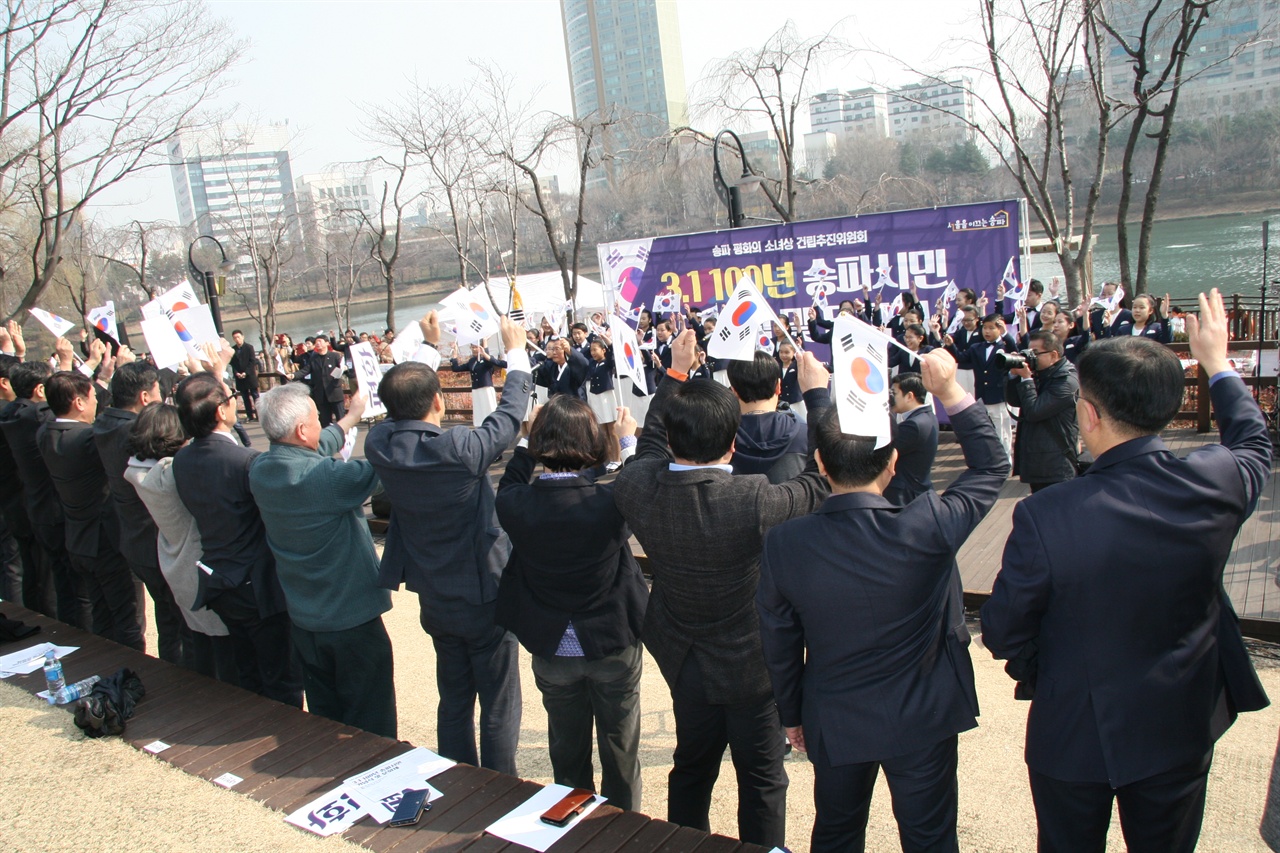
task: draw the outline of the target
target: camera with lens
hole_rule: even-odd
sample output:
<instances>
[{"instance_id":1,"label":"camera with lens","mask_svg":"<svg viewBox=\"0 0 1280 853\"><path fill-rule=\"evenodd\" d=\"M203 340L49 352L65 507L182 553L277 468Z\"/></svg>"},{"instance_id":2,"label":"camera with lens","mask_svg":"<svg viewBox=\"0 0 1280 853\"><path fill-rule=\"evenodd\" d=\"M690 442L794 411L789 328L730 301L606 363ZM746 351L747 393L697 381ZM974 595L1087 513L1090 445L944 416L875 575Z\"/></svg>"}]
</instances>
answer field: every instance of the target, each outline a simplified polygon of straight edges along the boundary
<instances>
[{"instance_id":1,"label":"camera with lens","mask_svg":"<svg viewBox=\"0 0 1280 853\"><path fill-rule=\"evenodd\" d=\"M996 365L1001 369L1006 371L1027 366L1034 372L1037 364L1037 355L1036 351L1028 348L1014 353L999 351L994 354Z\"/></svg>"}]
</instances>

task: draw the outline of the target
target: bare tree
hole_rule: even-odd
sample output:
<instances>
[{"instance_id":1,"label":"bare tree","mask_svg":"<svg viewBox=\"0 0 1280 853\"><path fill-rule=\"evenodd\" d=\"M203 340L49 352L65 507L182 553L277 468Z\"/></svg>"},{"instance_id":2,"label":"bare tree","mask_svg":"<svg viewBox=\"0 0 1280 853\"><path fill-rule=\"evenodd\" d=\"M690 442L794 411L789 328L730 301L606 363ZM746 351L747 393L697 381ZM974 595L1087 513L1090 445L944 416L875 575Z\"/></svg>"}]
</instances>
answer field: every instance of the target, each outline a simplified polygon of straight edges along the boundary
<instances>
[{"instance_id":1,"label":"bare tree","mask_svg":"<svg viewBox=\"0 0 1280 853\"><path fill-rule=\"evenodd\" d=\"M162 145L192 123L194 111L220 87L223 73L243 50L223 22L211 15L200 0L80 0L75 3L10 1L10 12L25 14L17 31L25 41L15 53L5 54L4 103L0 105L1 174L6 163L22 173L18 179L40 224L30 250L33 279L9 317L34 305L52 280L63 255L62 243L89 203L103 191L139 171L159 164Z\"/></svg>"},{"instance_id":2,"label":"bare tree","mask_svg":"<svg viewBox=\"0 0 1280 853\"><path fill-rule=\"evenodd\" d=\"M1120 196L1116 216L1117 241L1121 279L1135 292L1145 292L1149 265L1151 237L1180 96L1187 84L1202 74L1229 61L1264 38L1271 25L1265 21L1250 34L1207 63L1197 63L1198 67L1187 66L1195 42L1210 15L1224 12L1229 3L1218 0L1145 0L1140 5L1129 0L1130 14L1139 20L1136 27L1121 28L1112 9L1109 17L1107 7L1101 5L1093 11L1115 47L1125 53L1132 70L1128 85L1128 96L1117 99L1125 105L1128 124L1121 161ZM1134 267L1128 225L1129 212L1135 191L1140 185L1143 207ZM1137 156L1141 147L1154 143L1155 150L1140 182Z\"/></svg>"},{"instance_id":3,"label":"bare tree","mask_svg":"<svg viewBox=\"0 0 1280 853\"><path fill-rule=\"evenodd\" d=\"M824 35L806 38L799 35L793 23L789 21L759 48L743 49L715 64L705 80L706 93L701 98L700 112L712 120L740 121L749 126L766 123L777 143L779 174L772 175L764 168L762 188L773 210L785 221L795 220L798 188L802 132L797 130L797 117L808 112L811 73L822 64L849 55L853 49L829 31ZM710 138L708 133L680 127L674 133L691 133L702 139ZM754 163L751 168L759 175L760 163Z\"/></svg>"},{"instance_id":4,"label":"bare tree","mask_svg":"<svg viewBox=\"0 0 1280 853\"><path fill-rule=\"evenodd\" d=\"M421 200L422 194L410 188L410 174L413 166L410 149L401 142L395 161L382 155L373 162L392 172L391 180L383 180L380 201L375 211L360 211L365 228L370 236L369 253L381 276L386 293L386 328L395 329L395 305L397 267L404 238L403 230L406 210Z\"/></svg>"}]
</instances>

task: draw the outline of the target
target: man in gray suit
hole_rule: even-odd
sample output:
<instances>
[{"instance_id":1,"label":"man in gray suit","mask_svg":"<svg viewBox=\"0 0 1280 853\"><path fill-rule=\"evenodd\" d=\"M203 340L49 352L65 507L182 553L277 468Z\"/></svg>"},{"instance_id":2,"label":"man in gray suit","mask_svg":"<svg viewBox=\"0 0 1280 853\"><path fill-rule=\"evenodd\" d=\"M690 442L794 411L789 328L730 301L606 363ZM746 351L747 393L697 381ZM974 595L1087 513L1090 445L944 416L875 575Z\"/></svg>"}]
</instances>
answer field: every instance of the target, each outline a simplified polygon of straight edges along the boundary
<instances>
[{"instance_id":1,"label":"man in gray suit","mask_svg":"<svg viewBox=\"0 0 1280 853\"><path fill-rule=\"evenodd\" d=\"M523 327L503 317L501 331L508 371L500 406L478 427L441 428L445 407L438 376L430 366L415 362L399 363L384 376L377 391L391 419L370 429L364 450L382 482L392 507L379 581L384 588L396 589L402 584L420 595L420 623L432 638L437 657L438 713L438 752L448 758L514 775L521 714L521 697L515 636L494 625L494 612L499 578L510 553L510 543L496 520L494 493L487 468L515 441L533 387ZM440 327L434 310L419 322L426 342L434 346L440 341ZM473 716L477 696L480 704L480 747L477 755Z\"/></svg>"},{"instance_id":2,"label":"man in gray suit","mask_svg":"<svg viewBox=\"0 0 1280 853\"><path fill-rule=\"evenodd\" d=\"M733 476L730 464L740 419L739 401L733 392L712 380L687 380L695 362L695 332L686 329L674 344L671 364L650 407L635 457L618 476L614 499L646 553L654 580L642 635L671 690L677 739L668 791L668 821L707 831L711 795L726 746L730 749L739 784L738 829L741 840L769 847L784 845L787 777L783 768L784 745L764 659L754 602L764 532L775 525L814 510L829 492L810 455L802 473L776 486L764 475ZM830 403L827 387L829 375L809 353L800 365L800 382L812 423Z\"/></svg>"},{"instance_id":3,"label":"man in gray suit","mask_svg":"<svg viewBox=\"0 0 1280 853\"><path fill-rule=\"evenodd\" d=\"M894 505L905 506L919 495L933 488L931 471L938 447L938 421L919 373L899 373L892 379L891 394L892 411L901 417L894 430L893 445L898 454L892 478L883 493L884 498Z\"/></svg>"}]
</instances>

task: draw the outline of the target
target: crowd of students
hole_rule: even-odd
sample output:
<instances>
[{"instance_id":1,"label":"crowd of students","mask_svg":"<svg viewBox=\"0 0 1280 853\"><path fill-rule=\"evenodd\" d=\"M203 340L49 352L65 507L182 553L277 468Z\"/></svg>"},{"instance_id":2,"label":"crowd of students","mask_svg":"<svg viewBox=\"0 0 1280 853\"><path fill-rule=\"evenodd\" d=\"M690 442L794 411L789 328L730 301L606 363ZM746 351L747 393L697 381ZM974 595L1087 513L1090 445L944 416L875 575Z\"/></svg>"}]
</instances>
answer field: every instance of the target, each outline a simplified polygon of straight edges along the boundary
<instances>
[{"instance_id":1,"label":"crowd of students","mask_svg":"<svg viewBox=\"0 0 1280 853\"><path fill-rule=\"evenodd\" d=\"M0 462L7 476L3 521L21 548L20 570L0 596L141 650L144 584L153 601L161 657L301 708L395 738L394 651L381 619L400 585L419 595L420 620L436 651L438 751L445 756L514 775L522 704L516 644L527 648L547 716L555 781L593 789L592 738L599 744L602 795L623 808L640 808L639 717L643 642L669 685L676 726L666 817L683 825L708 830L711 795L726 748L736 771L739 837L768 847L785 844L787 750L807 750L815 766L814 851L861 849L875 775L886 772L905 850L956 850L956 734L976 725L977 704L954 558L1008 477L1010 449L986 387L1010 381L989 353L1015 349L1004 318L962 293L956 329L912 304L886 325L910 350L892 384L898 436L890 446L841 432L826 366L794 348L798 328L776 329L773 342L748 361L708 362L704 345L714 320L640 317L649 395L614 387L610 334L598 322L574 324L565 339L501 319L497 356L480 346L442 362L492 391L494 369L507 370L503 391L473 427L446 427L439 374L419 361L392 365L377 390L389 416L369 429L363 458L337 455L367 400L331 392L343 371L325 335L291 357L310 380L277 386L251 402L270 446L250 449L232 384L248 379L243 340L206 347L171 390L148 362L94 345L78 369L59 340L59 369L22 359L20 332L8 331L14 355L0 355ZM1047 680L1108 659L1107 684L1145 680L1146 636L1115 652L1092 638L1082 659L1058 630L1043 561L1017 558L1034 538L1034 519L1070 498L1066 485L1027 500L984 620L990 646L1046 714L1058 714L1067 759L1048 747L1031 767L1042 849L1082 849L1106 834L1097 804L1120 795L1126 834L1161 849L1194 848L1212 744L1234 713L1266 704L1242 677L1240 632L1219 616L1222 561L1270 466L1265 426L1225 368L1226 322L1216 293L1190 325L1193 353L1209 366L1229 454L1158 462L1166 502L1189 471L1196 487L1170 513L1190 513L1210 498L1221 505L1198 539L1181 543L1191 567L1166 590L1137 589L1104 572L1098 589L1147 613L1152 602L1196 599L1155 632L1173 644L1198 636L1198 659L1169 664L1141 701L1113 701L1104 722L1072 716ZM1077 341L1083 440L1119 478L1136 441L1146 447L1181 404L1178 360L1150 341L1159 309L1141 296L1131 316L1077 314L1078 335L1054 304L1030 297L1014 317L1038 359L1054 341ZM969 469L940 495L931 488L928 420L933 397L950 417ZM1183 703L1205 711L1156 715L1150 731L1192 745L1131 757L1120 742L1158 706ZM392 507L384 553L378 556L361 507L380 483ZM854 299L840 307L879 326L876 304ZM426 343L440 347L440 322L433 311L419 322ZM650 588L629 546L633 534L649 559ZM515 445L496 491L488 468ZM1204 661L1222 656L1226 679L1207 678ZM1116 341L1087 347L1091 329L1107 329ZM829 334L824 318L811 316L810 338ZM632 396L648 408L639 431ZM1109 489L1101 476L1077 489Z\"/></svg>"}]
</instances>

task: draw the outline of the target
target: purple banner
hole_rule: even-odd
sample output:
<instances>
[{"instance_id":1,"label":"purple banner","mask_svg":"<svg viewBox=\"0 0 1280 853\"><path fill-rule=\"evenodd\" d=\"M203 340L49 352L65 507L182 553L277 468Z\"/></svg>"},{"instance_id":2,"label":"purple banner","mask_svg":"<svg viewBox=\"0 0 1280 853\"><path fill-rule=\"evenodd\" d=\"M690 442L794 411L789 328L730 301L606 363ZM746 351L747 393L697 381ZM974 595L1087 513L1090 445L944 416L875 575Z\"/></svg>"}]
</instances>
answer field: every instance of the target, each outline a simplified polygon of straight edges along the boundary
<instances>
[{"instance_id":1,"label":"purple banner","mask_svg":"<svg viewBox=\"0 0 1280 853\"><path fill-rule=\"evenodd\" d=\"M912 283L930 311L950 282L989 296L993 306L996 289L1012 259L1019 281L1022 273L1020 202L1014 200L833 218L618 242L598 246L603 285L613 290L622 306L654 306L660 295L672 294L686 307L702 308L726 301L738 279L749 275L777 311L809 309L818 290L825 290L832 309L843 299L861 296L864 286L888 304Z\"/></svg>"}]
</instances>

